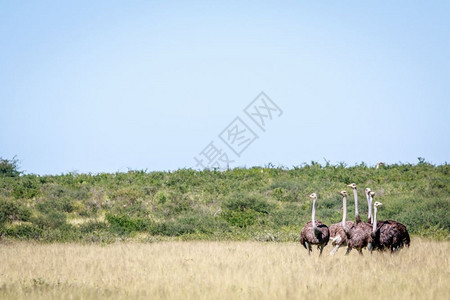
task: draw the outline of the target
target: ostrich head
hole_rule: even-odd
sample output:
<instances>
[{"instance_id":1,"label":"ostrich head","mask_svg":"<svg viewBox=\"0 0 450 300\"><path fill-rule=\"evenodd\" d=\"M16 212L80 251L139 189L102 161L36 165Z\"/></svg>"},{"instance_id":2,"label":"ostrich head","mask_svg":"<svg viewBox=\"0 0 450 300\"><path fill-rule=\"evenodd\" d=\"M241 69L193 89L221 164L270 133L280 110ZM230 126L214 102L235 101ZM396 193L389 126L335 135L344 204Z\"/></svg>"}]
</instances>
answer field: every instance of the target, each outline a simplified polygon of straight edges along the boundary
<instances>
[{"instance_id":1,"label":"ostrich head","mask_svg":"<svg viewBox=\"0 0 450 300\"><path fill-rule=\"evenodd\" d=\"M370 190L370 195L373 199L375 196L375 192L371 191Z\"/></svg>"},{"instance_id":2,"label":"ostrich head","mask_svg":"<svg viewBox=\"0 0 450 300\"><path fill-rule=\"evenodd\" d=\"M312 199L317 199L317 194L315 193L313 193L308 196Z\"/></svg>"},{"instance_id":3,"label":"ostrich head","mask_svg":"<svg viewBox=\"0 0 450 300\"><path fill-rule=\"evenodd\" d=\"M358 186L354 183L352 183L346 186L353 188L351 189L356 189L357 187Z\"/></svg>"},{"instance_id":4,"label":"ostrich head","mask_svg":"<svg viewBox=\"0 0 450 300\"><path fill-rule=\"evenodd\" d=\"M383 205L381 202L376 201L374 204L375 208L376 207Z\"/></svg>"},{"instance_id":5,"label":"ostrich head","mask_svg":"<svg viewBox=\"0 0 450 300\"><path fill-rule=\"evenodd\" d=\"M368 194L372 191L371 190L370 188L366 188L365 191L366 194Z\"/></svg>"},{"instance_id":6,"label":"ostrich head","mask_svg":"<svg viewBox=\"0 0 450 300\"><path fill-rule=\"evenodd\" d=\"M344 190L340 192L340 196L341 195L345 197L348 195L346 191Z\"/></svg>"}]
</instances>

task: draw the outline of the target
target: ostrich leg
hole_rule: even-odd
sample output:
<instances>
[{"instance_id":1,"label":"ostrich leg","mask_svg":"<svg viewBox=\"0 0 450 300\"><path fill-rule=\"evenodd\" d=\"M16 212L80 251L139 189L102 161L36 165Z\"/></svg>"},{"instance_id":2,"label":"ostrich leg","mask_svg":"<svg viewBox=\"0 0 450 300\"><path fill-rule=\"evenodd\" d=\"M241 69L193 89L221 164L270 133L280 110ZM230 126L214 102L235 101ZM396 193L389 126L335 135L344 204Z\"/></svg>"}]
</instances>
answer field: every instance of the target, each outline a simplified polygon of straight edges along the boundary
<instances>
[{"instance_id":1,"label":"ostrich leg","mask_svg":"<svg viewBox=\"0 0 450 300\"><path fill-rule=\"evenodd\" d=\"M324 246L319 246L319 252L320 250L319 254L319 258L322 254L322 253Z\"/></svg>"},{"instance_id":2,"label":"ostrich leg","mask_svg":"<svg viewBox=\"0 0 450 300\"><path fill-rule=\"evenodd\" d=\"M308 255L310 255L311 249L311 247L308 242L305 241L305 245L307 249L308 253Z\"/></svg>"},{"instance_id":3,"label":"ostrich leg","mask_svg":"<svg viewBox=\"0 0 450 300\"><path fill-rule=\"evenodd\" d=\"M340 247L340 245L336 245L330 253L330 256L332 256L337 252Z\"/></svg>"},{"instance_id":4,"label":"ostrich leg","mask_svg":"<svg viewBox=\"0 0 450 300\"><path fill-rule=\"evenodd\" d=\"M368 250L370 254L372 254L373 248L373 244L371 243L369 243L367 247Z\"/></svg>"},{"instance_id":5,"label":"ostrich leg","mask_svg":"<svg viewBox=\"0 0 450 300\"><path fill-rule=\"evenodd\" d=\"M345 255L348 255L351 251L351 249L348 245L347 250Z\"/></svg>"}]
</instances>

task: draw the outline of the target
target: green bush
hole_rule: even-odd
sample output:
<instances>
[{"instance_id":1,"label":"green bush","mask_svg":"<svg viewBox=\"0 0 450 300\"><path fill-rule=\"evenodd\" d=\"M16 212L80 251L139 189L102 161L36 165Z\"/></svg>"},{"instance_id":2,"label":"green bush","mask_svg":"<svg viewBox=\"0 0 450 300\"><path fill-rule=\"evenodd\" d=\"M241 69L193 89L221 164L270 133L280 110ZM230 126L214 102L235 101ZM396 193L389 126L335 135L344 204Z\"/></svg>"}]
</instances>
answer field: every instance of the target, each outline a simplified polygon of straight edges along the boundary
<instances>
[{"instance_id":1,"label":"green bush","mask_svg":"<svg viewBox=\"0 0 450 300\"><path fill-rule=\"evenodd\" d=\"M55 210L50 210L43 214L41 214L33 218L32 219L33 224L35 224L40 228L45 229L54 228L52 229L58 228L62 228L68 226L67 221L66 223L67 217L67 215L63 212L62 212Z\"/></svg>"},{"instance_id":2,"label":"green bush","mask_svg":"<svg viewBox=\"0 0 450 300\"><path fill-rule=\"evenodd\" d=\"M73 212L75 208L75 204L73 200L69 198L61 198L59 199L51 198L49 199L45 199L37 203L36 207L40 212L44 213L48 213L52 211L64 212L69 213Z\"/></svg>"},{"instance_id":3,"label":"green bush","mask_svg":"<svg viewBox=\"0 0 450 300\"><path fill-rule=\"evenodd\" d=\"M148 230L151 224L150 220L146 218L138 217L133 217L123 214L114 215L110 214L106 214L106 219L110 225L112 230L120 234L128 234L135 231L143 231Z\"/></svg>"},{"instance_id":4,"label":"green bush","mask_svg":"<svg viewBox=\"0 0 450 300\"><path fill-rule=\"evenodd\" d=\"M254 225L258 217L258 212L255 211L251 209L245 209L241 211L225 210L223 214L223 218L230 224L241 228L245 228L249 226Z\"/></svg>"},{"instance_id":5,"label":"green bush","mask_svg":"<svg viewBox=\"0 0 450 300\"><path fill-rule=\"evenodd\" d=\"M272 190L272 194L275 199L279 201L292 202L296 202L300 200L303 195L302 194L305 188L305 184L302 182L297 182L288 180L290 181L278 181L271 185Z\"/></svg>"},{"instance_id":6,"label":"green bush","mask_svg":"<svg viewBox=\"0 0 450 300\"><path fill-rule=\"evenodd\" d=\"M13 194L15 198L19 199L23 198L28 199L38 196L40 192L39 188L40 184L39 178L35 175L26 175L19 178L18 178L13 187Z\"/></svg>"},{"instance_id":7,"label":"green bush","mask_svg":"<svg viewBox=\"0 0 450 300\"><path fill-rule=\"evenodd\" d=\"M430 238L441 241L450 240L450 232L449 230L442 227L436 226L429 226L427 227L419 228L415 233L421 237Z\"/></svg>"},{"instance_id":8,"label":"green bush","mask_svg":"<svg viewBox=\"0 0 450 300\"><path fill-rule=\"evenodd\" d=\"M267 219L267 215L274 209L275 205L271 203L264 197L257 195L249 195L247 194L241 195L234 193L224 201L222 206L223 210L222 217L231 225L244 228L251 226L264 219Z\"/></svg>"},{"instance_id":9,"label":"green bush","mask_svg":"<svg viewBox=\"0 0 450 300\"><path fill-rule=\"evenodd\" d=\"M273 189L272 194L276 200L281 201L283 201L286 197L287 193L285 189L281 187L277 187Z\"/></svg>"},{"instance_id":10,"label":"green bush","mask_svg":"<svg viewBox=\"0 0 450 300\"><path fill-rule=\"evenodd\" d=\"M63 226L58 228L47 228L41 232L40 238L42 241L49 242L61 242L78 241L81 239L80 232L75 228L67 224Z\"/></svg>"},{"instance_id":11,"label":"green bush","mask_svg":"<svg viewBox=\"0 0 450 300\"><path fill-rule=\"evenodd\" d=\"M83 234L96 232L103 231L108 231L109 228L107 223L106 222L98 221L90 221L80 225L80 232Z\"/></svg>"},{"instance_id":12,"label":"green bush","mask_svg":"<svg viewBox=\"0 0 450 300\"><path fill-rule=\"evenodd\" d=\"M8 236L13 237L20 239L31 240L31 239L38 240L41 238L42 232L43 230L36 225L34 224L30 224L24 223L26 224L20 224L12 227L8 229L7 234Z\"/></svg>"},{"instance_id":13,"label":"green bush","mask_svg":"<svg viewBox=\"0 0 450 300\"><path fill-rule=\"evenodd\" d=\"M301 209L301 205L294 203L288 203L281 208L277 210L273 213L272 219L273 223L273 227L278 228L283 226L302 225L310 218L310 213L305 209Z\"/></svg>"},{"instance_id":14,"label":"green bush","mask_svg":"<svg viewBox=\"0 0 450 300\"><path fill-rule=\"evenodd\" d=\"M150 229L150 233L154 235L169 236L179 236L189 234L199 234L203 236L218 234L230 231L228 224L222 219L218 217L215 217L209 214L199 213L195 214L185 214L153 224Z\"/></svg>"},{"instance_id":15,"label":"green bush","mask_svg":"<svg viewBox=\"0 0 450 300\"><path fill-rule=\"evenodd\" d=\"M183 222L178 222L175 220L169 220L160 223L156 223L155 225L151 227L150 232L150 233L154 235L173 236L179 236L185 234L190 234L195 233L196 229L194 228L193 224L191 224Z\"/></svg>"},{"instance_id":16,"label":"green bush","mask_svg":"<svg viewBox=\"0 0 450 300\"><path fill-rule=\"evenodd\" d=\"M237 194L232 194L229 198L225 200L223 204L223 208L232 211L242 211L240 212L251 210L264 214L269 214L272 209L274 208L274 204L270 203L265 197L258 195L253 195L243 194L245 195Z\"/></svg>"},{"instance_id":17,"label":"green bush","mask_svg":"<svg viewBox=\"0 0 450 300\"><path fill-rule=\"evenodd\" d=\"M29 221L31 216L31 210L23 204L16 200L0 199L0 225L8 222L17 221Z\"/></svg>"},{"instance_id":18,"label":"green bush","mask_svg":"<svg viewBox=\"0 0 450 300\"><path fill-rule=\"evenodd\" d=\"M19 171L19 161L14 156L12 160L4 159L0 157L0 177L18 177L22 172Z\"/></svg>"},{"instance_id":19,"label":"green bush","mask_svg":"<svg viewBox=\"0 0 450 300\"><path fill-rule=\"evenodd\" d=\"M170 216L170 217L192 210L193 204L191 200L187 195L174 192L167 193L162 191L158 191L155 195L153 202L155 203L154 210L155 213L164 216Z\"/></svg>"}]
</instances>

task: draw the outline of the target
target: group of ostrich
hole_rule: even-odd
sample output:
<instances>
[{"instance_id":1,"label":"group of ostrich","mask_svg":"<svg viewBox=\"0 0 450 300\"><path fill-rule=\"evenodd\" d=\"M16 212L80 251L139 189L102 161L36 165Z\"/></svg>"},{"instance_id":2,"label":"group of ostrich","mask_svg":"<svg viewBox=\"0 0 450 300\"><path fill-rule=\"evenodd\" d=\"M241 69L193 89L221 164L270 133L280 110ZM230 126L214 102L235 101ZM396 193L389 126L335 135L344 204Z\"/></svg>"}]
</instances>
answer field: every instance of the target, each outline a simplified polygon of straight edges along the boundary
<instances>
[{"instance_id":1,"label":"group of ostrich","mask_svg":"<svg viewBox=\"0 0 450 300\"><path fill-rule=\"evenodd\" d=\"M383 204L377 201L373 205L373 215L372 212L372 204L375 194L370 188L364 189L368 204L368 222L361 221L358 209L358 203L357 186L354 182L347 186L352 188L354 197L355 209L355 222L351 221L347 221L347 199L348 195L345 190L340 192L343 204L343 215L342 222L333 224L328 227L321 222L315 219L317 200L317 194L314 193L308 196L313 199L312 214L312 219L302 228L300 242L307 250L310 255L313 245L317 246L320 252L319 256L321 256L324 247L331 241L334 247L330 253L331 256L335 254L341 246L347 246L347 250L346 255L350 253L352 249L356 249L362 256L362 249L366 248L371 254L373 250L396 252L405 246L409 247L410 243L410 237L405 225L393 220L389 220L383 221L377 220L377 208Z\"/></svg>"}]
</instances>

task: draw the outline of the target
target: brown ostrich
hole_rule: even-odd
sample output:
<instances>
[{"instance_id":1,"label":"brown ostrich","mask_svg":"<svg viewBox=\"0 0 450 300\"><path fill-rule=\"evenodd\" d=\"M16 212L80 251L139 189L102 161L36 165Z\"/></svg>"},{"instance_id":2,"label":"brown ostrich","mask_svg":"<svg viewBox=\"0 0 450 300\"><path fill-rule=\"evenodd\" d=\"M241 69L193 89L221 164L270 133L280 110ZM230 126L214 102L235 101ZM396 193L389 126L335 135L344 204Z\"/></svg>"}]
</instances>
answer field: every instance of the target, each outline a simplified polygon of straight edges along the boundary
<instances>
[{"instance_id":1,"label":"brown ostrich","mask_svg":"<svg viewBox=\"0 0 450 300\"><path fill-rule=\"evenodd\" d=\"M347 245L347 241L346 228L348 232L355 224L351 221L346 221L347 209L347 192L342 190L339 194L343 196L342 202L343 200L343 217L342 222L337 223L333 224L329 227L330 233L330 240L332 240L332 244L334 247L332 251L330 252L330 256L334 255L340 247Z\"/></svg>"},{"instance_id":2,"label":"brown ostrich","mask_svg":"<svg viewBox=\"0 0 450 300\"><path fill-rule=\"evenodd\" d=\"M393 220L379 221L377 219L377 207L383 204L377 201L374 205L374 212L372 228L372 236L374 249L379 251L383 251L390 250L391 254L399 250L405 246L410 247L410 237L405 225L399 222ZM375 192L371 192L370 196L372 200L375 195Z\"/></svg>"},{"instance_id":3,"label":"brown ostrich","mask_svg":"<svg viewBox=\"0 0 450 300\"><path fill-rule=\"evenodd\" d=\"M373 247L372 242L372 227L369 223L362 222L359 216L358 205L357 191L357 187L355 183L347 185L353 189L355 204L355 215L356 221L355 225L346 232L347 236L347 250L346 255L349 254L352 249L356 249L362 256L362 249L367 247L370 253Z\"/></svg>"},{"instance_id":4,"label":"brown ostrich","mask_svg":"<svg viewBox=\"0 0 450 300\"><path fill-rule=\"evenodd\" d=\"M315 216L317 201L317 195L314 193L308 196L313 199L312 214L312 221L309 221L302 229L301 233L300 242L307 250L310 256L312 245L317 245L320 252L319 256L321 256L323 249L327 244L329 240L329 230L327 226L321 222L315 220Z\"/></svg>"}]
</instances>

